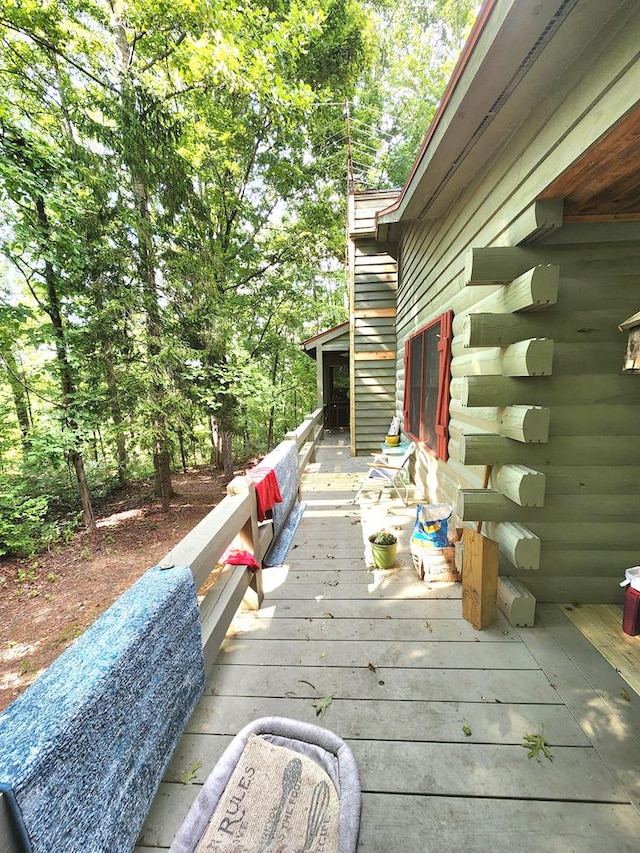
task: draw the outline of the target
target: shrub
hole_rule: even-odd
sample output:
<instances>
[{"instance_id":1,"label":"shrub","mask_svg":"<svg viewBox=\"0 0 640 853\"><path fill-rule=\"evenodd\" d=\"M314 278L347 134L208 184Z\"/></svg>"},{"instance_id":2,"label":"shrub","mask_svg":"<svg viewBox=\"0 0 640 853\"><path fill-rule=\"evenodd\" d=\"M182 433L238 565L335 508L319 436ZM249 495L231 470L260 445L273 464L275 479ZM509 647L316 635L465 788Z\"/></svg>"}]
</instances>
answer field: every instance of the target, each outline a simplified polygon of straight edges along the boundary
<instances>
[{"instance_id":1,"label":"shrub","mask_svg":"<svg viewBox=\"0 0 640 853\"><path fill-rule=\"evenodd\" d=\"M5 482L0 497L0 556L30 556L45 546L48 541L57 536L56 526L46 520L48 509L48 501L45 496L25 497L17 488L12 488L10 483Z\"/></svg>"}]
</instances>

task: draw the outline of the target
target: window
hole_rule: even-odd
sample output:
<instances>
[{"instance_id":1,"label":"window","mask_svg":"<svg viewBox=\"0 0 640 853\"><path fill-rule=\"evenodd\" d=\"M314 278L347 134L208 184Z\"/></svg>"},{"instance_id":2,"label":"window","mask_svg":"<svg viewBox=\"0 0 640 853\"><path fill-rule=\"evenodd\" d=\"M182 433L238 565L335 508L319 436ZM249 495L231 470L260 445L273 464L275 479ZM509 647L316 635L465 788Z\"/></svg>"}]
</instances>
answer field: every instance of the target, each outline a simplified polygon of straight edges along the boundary
<instances>
[{"instance_id":1,"label":"window","mask_svg":"<svg viewBox=\"0 0 640 853\"><path fill-rule=\"evenodd\" d=\"M453 312L447 312L406 341L405 352L404 429L411 437L423 443L444 461L448 458L448 433L451 345Z\"/></svg>"}]
</instances>

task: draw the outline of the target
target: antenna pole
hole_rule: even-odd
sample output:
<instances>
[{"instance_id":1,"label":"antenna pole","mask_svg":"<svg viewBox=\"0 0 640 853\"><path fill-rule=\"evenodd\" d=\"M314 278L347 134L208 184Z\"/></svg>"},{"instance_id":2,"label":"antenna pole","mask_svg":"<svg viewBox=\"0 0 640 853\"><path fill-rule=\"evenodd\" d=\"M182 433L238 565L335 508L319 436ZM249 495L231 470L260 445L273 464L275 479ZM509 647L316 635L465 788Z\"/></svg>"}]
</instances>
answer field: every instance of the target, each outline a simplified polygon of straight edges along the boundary
<instances>
[{"instance_id":1,"label":"antenna pole","mask_svg":"<svg viewBox=\"0 0 640 853\"><path fill-rule=\"evenodd\" d=\"M349 101L347 97L345 100L345 117L346 129L347 151L347 193L353 193L355 189L354 173L353 168L353 157L351 133L351 121Z\"/></svg>"}]
</instances>

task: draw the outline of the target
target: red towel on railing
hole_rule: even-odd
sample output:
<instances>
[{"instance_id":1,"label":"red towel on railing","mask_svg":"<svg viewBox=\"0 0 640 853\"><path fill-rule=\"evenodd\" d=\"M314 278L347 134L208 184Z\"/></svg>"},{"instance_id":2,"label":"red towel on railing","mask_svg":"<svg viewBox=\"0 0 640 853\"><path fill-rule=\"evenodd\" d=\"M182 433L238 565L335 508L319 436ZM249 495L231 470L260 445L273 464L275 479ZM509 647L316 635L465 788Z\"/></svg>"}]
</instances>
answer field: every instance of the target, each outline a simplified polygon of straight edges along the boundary
<instances>
[{"instance_id":1,"label":"red towel on railing","mask_svg":"<svg viewBox=\"0 0 640 853\"><path fill-rule=\"evenodd\" d=\"M266 512L271 509L277 503L283 502L275 472L271 467L258 465L248 471L245 476L255 484L257 503L257 513L258 521L263 521L266 517Z\"/></svg>"},{"instance_id":2,"label":"red towel on railing","mask_svg":"<svg viewBox=\"0 0 640 853\"><path fill-rule=\"evenodd\" d=\"M255 572L260 570L261 566L250 552L236 549L228 549L220 560L220 564L239 565L244 565Z\"/></svg>"}]
</instances>

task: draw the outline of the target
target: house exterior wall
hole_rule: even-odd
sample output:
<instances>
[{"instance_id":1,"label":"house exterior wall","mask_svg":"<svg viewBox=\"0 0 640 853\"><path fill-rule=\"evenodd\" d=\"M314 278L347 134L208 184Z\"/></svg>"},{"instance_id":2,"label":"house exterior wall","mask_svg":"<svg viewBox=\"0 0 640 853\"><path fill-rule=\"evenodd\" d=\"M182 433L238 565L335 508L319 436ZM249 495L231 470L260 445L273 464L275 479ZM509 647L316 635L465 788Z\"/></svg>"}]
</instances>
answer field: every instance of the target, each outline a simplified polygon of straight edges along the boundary
<instances>
[{"instance_id":1,"label":"house exterior wall","mask_svg":"<svg viewBox=\"0 0 640 853\"><path fill-rule=\"evenodd\" d=\"M351 455L366 455L379 450L394 413L396 340L395 321L397 285L397 263L394 255L396 247L375 242L375 213L396 199L397 191L376 191L351 194L349 198L348 246L350 283L351 391Z\"/></svg>"},{"instance_id":2,"label":"house exterior wall","mask_svg":"<svg viewBox=\"0 0 640 853\"><path fill-rule=\"evenodd\" d=\"M621 375L626 339L617 325L637 309L640 298L640 228L637 223L619 222L533 226L546 212L534 203L547 186L638 102L640 18L636 13L610 21L599 42L563 72L555 90L535 105L526 119L470 182L447 211L434 220L405 223L400 243L401 278L397 296L396 413L401 414L404 390L403 347L410 335L448 309L454 310L449 459L444 462L423 451L418 456L416 479L428 501L449 501L456 509L458 523L484 522L483 531L500 543L502 574L519 577L540 601L620 601L619 582L626 568L638 562L638 519L640 512L640 391L633 376ZM537 266L551 299L510 301L505 295L514 280ZM492 466L488 491L479 494L486 465ZM481 315L504 314L505 323L494 324ZM545 343L524 344L542 338Z\"/></svg>"}]
</instances>

